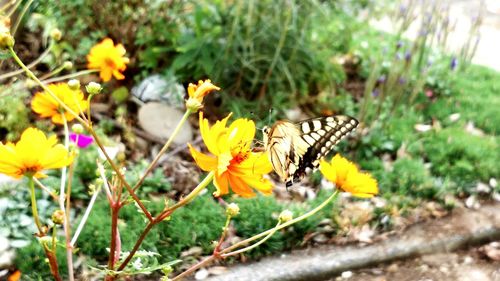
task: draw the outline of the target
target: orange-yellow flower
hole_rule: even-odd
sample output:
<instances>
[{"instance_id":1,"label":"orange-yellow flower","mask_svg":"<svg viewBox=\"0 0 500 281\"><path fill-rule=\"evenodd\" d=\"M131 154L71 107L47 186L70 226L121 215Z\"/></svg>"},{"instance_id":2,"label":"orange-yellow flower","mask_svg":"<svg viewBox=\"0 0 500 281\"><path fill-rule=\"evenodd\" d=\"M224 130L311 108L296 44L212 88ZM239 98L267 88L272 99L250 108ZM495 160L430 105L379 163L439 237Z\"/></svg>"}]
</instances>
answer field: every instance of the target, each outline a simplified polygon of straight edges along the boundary
<instances>
[{"instance_id":1,"label":"orange-yellow flower","mask_svg":"<svg viewBox=\"0 0 500 281\"><path fill-rule=\"evenodd\" d=\"M208 79L204 81L200 80L197 85L190 83L188 86L188 94L189 98L186 102L186 107L192 111L196 111L202 107L203 99L209 93L214 90L220 90L220 88L212 84Z\"/></svg>"},{"instance_id":2,"label":"orange-yellow flower","mask_svg":"<svg viewBox=\"0 0 500 281\"><path fill-rule=\"evenodd\" d=\"M33 176L37 178L47 177L42 170L61 168L70 164L73 160L73 156L69 154L68 150L61 144L57 144L57 139L55 135L47 138L43 132L35 128L28 128L23 132L19 141L15 144L8 142L6 144L0 143L0 173L2 173L15 178L19 178L23 176Z\"/></svg>"},{"instance_id":3,"label":"orange-yellow flower","mask_svg":"<svg viewBox=\"0 0 500 281\"><path fill-rule=\"evenodd\" d=\"M87 67L90 69L96 69L100 70L100 78L105 82L109 81L113 75L117 80L121 80L125 78L122 73L126 68L126 64L129 63L129 59L124 56L126 51L122 44L115 45L111 38L106 38L101 42L91 48L90 52L87 56L88 63Z\"/></svg>"},{"instance_id":4,"label":"orange-yellow flower","mask_svg":"<svg viewBox=\"0 0 500 281\"><path fill-rule=\"evenodd\" d=\"M76 117L64 110L62 106L48 93L45 91L43 92L37 92L32 100L31 105L32 109L42 117L44 118L51 117L54 124L63 124L63 113L66 121L71 121ZM47 86L55 96L56 96L74 112L78 114L85 111L88 107L88 103L83 94L80 90L73 90L65 83L60 83L56 84L51 84Z\"/></svg>"},{"instance_id":5,"label":"orange-yellow flower","mask_svg":"<svg viewBox=\"0 0 500 281\"><path fill-rule=\"evenodd\" d=\"M213 156L207 155L198 151L192 146L188 144L190 151L198 166L205 171L212 171L215 173L213 182L217 190L213 196L220 196L228 193L230 188L236 193L243 197L249 197L256 196L252 188L257 190L265 195L271 195L273 186L270 181L263 178L263 175L268 173L273 169L267 157L261 153L256 153L251 151L251 146L255 133L255 125L253 121L246 119L237 119L228 127L225 126L231 114L222 120L217 122L210 128L208 120L203 118L203 113L200 111L199 120L201 135L208 150Z\"/></svg>"},{"instance_id":6,"label":"orange-yellow flower","mask_svg":"<svg viewBox=\"0 0 500 281\"><path fill-rule=\"evenodd\" d=\"M338 189L342 190L342 191L351 193L353 196L366 198L367 197L372 197L378 193L377 181L369 174L360 172L356 166L338 154L332 158L331 163L322 160L320 164L320 170L326 179L334 183Z\"/></svg>"}]
</instances>

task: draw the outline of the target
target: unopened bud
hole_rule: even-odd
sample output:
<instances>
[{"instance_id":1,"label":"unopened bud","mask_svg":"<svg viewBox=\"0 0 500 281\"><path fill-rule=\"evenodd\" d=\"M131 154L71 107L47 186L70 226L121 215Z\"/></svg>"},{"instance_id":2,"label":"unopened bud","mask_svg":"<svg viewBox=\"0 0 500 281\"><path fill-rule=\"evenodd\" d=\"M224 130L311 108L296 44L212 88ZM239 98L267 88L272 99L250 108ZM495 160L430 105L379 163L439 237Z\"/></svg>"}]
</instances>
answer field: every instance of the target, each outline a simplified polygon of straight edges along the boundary
<instances>
[{"instance_id":1,"label":"unopened bud","mask_svg":"<svg viewBox=\"0 0 500 281\"><path fill-rule=\"evenodd\" d=\"M65 217L64 211L60 210L55 210L57 211L54 211L51 218L54 224L58 225L62 225L64 223Z\"/></svg>"},{"instance_id":2,"label":"unopened bud","mask_svg":"<svg viewBox=\"0 0 500 281\"><path fill-rule=\"evenodd\" d=\"M1 24L0 25L0 49L7 49L14 46L14 39L10 32L9 28L8 27Z\"/></svg>"},{"instance_id":3,"label":"unopened bud","mask_svg":"<svg viewBox=\"0 0 500 281\"><path fill-rule=\"evenodd\" d=\"M86 85L86 89L89 94L94 95L101 93L102 87L99 83L94 82L90 82L90 83Z\"/></svg>"},{"instance_id":4,"label":"unopened bud","mask_svg":"<svg viewBox=\"0 0 500 281\"><path fill-rule=\"evenodd\" d=\"M284 210L284 212L283 210L279 216L279 220L282 222L286 222L289 221L293 219L293 214L292 212L288 210Z\"/></svg>"},{"instance_id":5,"label":"unopened bud","mask_svg":"<svg viewBox=\"0 0 500 281\"><path fill-rule=\"evenodd\" d=\"M75 91L80 89L80 81L76 79L72 79L67 82L69 83L67 83L70 89Z\"/></svg>"},{"instance_id":6,"label":"unopened bud","mask_svg":"<svg viewBox=\"0 0 500 281\"><path fill-rule=\"evenodd\" d=\"M62 33L59 29L55 28L50 32L50 37L56 41L59 41L62 37Z\"/></svg>"},{"instance_id":7,"label":"unopened bud","mask_svg":"<svg viewBox=\"0 0 500 281\"><path fill-rule=\"evenodd\" d=\"M84 129L82 125L80 124L76 124L72 125L71 129L74 133L78 134L82 134L84 133Z\"/></svg>"},{"instance_id":8,"label":"unopened bud","mask_svg":"<svg viewBox=\"0 0 500 281\"><path fill-rule=\"evenodd\" d=\"M204 106L202 104L198 99L194 98L189 98L186 102L186 108L192 112L196 112Z\"/></svg>"},{"instance_id":9,"label":"unopened bud","mask_svg":"<svg viewBox=\"0 0 500 281\"><path fill-rule=\"evenodd\" d=\"M229 216L233 217L238 215L240 210L239 206L235 203L229 203L226 209L226 214Z\"/></svg>"},{"instance_id":10,"label":"unopened bud","mask_svg":"<svg viewBox=\"0 0 500 281\"><path fill-rule=\"evenodd\" d=\"M65 61L63 64L63 68L67 70L71 70L73 67L73 63L70 61Z\"/></svg>"}]
</instances>

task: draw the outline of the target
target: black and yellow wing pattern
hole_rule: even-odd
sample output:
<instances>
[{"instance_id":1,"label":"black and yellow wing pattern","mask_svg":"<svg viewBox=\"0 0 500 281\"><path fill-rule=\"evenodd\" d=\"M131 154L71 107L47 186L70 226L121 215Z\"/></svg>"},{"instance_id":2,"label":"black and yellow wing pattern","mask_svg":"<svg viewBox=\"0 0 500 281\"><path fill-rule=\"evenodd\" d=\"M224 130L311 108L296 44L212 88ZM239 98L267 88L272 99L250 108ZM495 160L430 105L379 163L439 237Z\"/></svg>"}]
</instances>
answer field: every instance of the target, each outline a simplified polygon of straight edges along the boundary
<instances>
[{"instance_id":1,"label":"black and yellow wing pattern","mask_svg":"<svg viewBox=\"0 0 500 281\"><path fill-rule=\"evenodd\" d=\"M344 115L335 115L326 117L314 118L295 123L287 121L279 121L271 127L266 127L263 129L264 147L275 171L286 184L287 188L304 177L307 168L314 169L318 167L320 159L328 154L337 143L351 132L357 127L359 122L355 118Z\"/></svg>"}]
</instances>

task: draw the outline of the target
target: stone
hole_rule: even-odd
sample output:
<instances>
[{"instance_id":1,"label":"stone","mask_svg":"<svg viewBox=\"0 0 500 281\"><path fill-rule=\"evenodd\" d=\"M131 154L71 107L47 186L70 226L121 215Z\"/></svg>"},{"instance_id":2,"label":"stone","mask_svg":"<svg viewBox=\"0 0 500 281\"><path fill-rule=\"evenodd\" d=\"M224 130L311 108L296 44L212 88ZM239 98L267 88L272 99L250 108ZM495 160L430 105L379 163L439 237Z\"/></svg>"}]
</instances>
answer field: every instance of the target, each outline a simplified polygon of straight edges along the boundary
<instances>
[{"instance_id":1,"label":"stone","mask_svg":"<svg viewBox=\"0 0 500 281\"><path fill-rule=\"evenodd\" d=\"M184 105L184 97L186 94L184 87L176 81L175 77L171 76L169 77L165 77L158 75L151 75L143 80L137 85L133 87L131 91L133 96L144 102L156 101L160 101L166 104L177 108L182 109Z\"/></svg>"},{"instance_id":2,"label":"stone","mask_svg":"<svg viewBox=\"0 0 500 281\"><path fill-rule=\"evenodd\" d=\"M179 122L182 118L184 113L176 108L157 102L150 102L140 107L138 114L139 125L148 133L158 138L166 140L170 137ZM192 140L193 132L189 122L185 122L176 137L174 138L173 142L178 145L185 144Z\"/></svg>"}]
</instances>

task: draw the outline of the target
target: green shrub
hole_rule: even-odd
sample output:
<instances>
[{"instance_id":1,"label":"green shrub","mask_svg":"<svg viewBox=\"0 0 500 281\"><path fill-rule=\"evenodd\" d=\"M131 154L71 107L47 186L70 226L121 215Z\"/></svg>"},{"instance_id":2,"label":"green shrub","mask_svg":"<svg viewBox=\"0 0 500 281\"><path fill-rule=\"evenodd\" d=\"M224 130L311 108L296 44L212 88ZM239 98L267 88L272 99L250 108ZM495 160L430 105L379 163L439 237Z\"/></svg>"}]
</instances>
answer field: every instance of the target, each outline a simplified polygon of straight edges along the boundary
<instances>
[{"instance_id":1,"label":"green shrub","mask_svg":"<svg viewBox=\"0 0 500 281\"><path fill-rule=\"evenodd\" d=\"M499 178L500 174L500 167L497 160L500 159L500 149L498 143L498 138L483 136L485 137L471 135L462 129L449 128L438 132L429 132L427 136L423 138L421 146L413 146L410 151L414 155L421 155L427 158L432 165L431 170L433 174L444 178L448 178L466 187L478 181L486 181L493 177Z\"/></svg>"},{"instance_id":2,"label":"green shrub","mask_svg":"<svg viewBox=\"0 0 500 281\"><path fill-rule=\"evenodd\" d=\"M21 271L23 276L22 280L52 280L53 276L50 271L49 265L41 244L34 238L28 246L18 249L14 262L17 268ZM67 270L66 251L64 247L58 245L56 252L58 263L58 270L64 280L67 276ZM58 242L64 243L62 240Z\"/></svg>"},{"instance_id":3,"label":"green shrub","mask_svg":"<svg viewBox=\"0 0 500 281\"><path fill-rule=\"evenodd\" d=\"M400 195L407 195L416 197L433 199L432 198L436 195L437 191L433 186L433 184L431 176L421 159L400 158L393 163L393 171L388 173L387 180L385 183L386 192L390 190L392 193L396 193Z\"/></svg>"},{"instance_id":4,"label":"green shrub","mask_svg":"<svg viewBox=\"0 0 500 281\"><path fill-rule=\"evenodd\" d=\"M29 126L29 108L26 107L25 100L30 94L22 85L22 83L14 83L16 84L5 86L0 86L0 139L3 140L14 141L18 139L23 131Z\"/></svg>"},{"instance_id":5,"label":"green shrub","mask_svg":"<svg viewBox=\"0 0 500 281\"><path fill-rule=\"evenodd\" d=\"M500 133L500 114L498 114L498 108L500 108L500 100L498 80L500 79L500 74L493 70L480 66L472 65L463 72L459 72L452 76L452 81L449 85L451 94L447 97L443 97L432 103L426 111L426 114L431 117L436 117L444 122L449 122L448 117L454 113L460 113L460 125L467 121L473 121L476 126L488 133L494 135Z\"/></svg>"},{"instance_id":6,"label":"green shrub","mask_svg":"<svg viewBox=\"0 0 500 281\"><path fill-rule=\"evenodd\" d=\"M274 104L278 104L282 100L297 100L309 93L317 93L322 90L330 88L342 78L342 74L329 60L338 50L347 48L351 36L345 24L336 24L332 22L341 13L328 4L314 1L295 1L266 1L250 2L246 1L222 2L199 2L193 6L192 13L186 16L185 29L176 43L176 49L179 53L175 57L171 66L181 81L188 81L201 77L209 77L216 82L231 96L240 96L248 99L265 98L264 108Z\"/></svg>"},{"instance_id":7,"label":"green shrub","mask_svg":"<svg viewBox=\"0 0 500 281\"><path fill-rule=\"evenodd\" d=\"M235 201L240 208L240 214L233 219L237 235L244 238L248 238L262 232L275 226L280 213L284 208L278 204L274 198L262 196L258 196L250 199L236 199ZM267 255L282 250L285 246L283 240L283 236L282 232L277 232L269 239L266 242L255 249L246 253L246 255L253 257Z\"/></svg>"}]
</instances>

